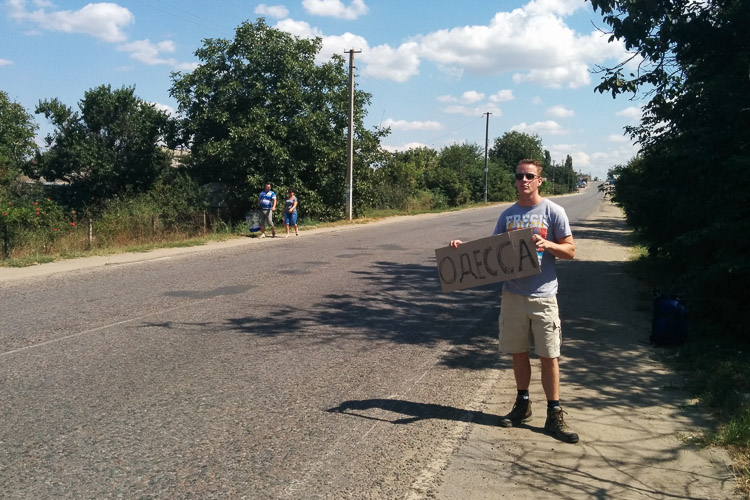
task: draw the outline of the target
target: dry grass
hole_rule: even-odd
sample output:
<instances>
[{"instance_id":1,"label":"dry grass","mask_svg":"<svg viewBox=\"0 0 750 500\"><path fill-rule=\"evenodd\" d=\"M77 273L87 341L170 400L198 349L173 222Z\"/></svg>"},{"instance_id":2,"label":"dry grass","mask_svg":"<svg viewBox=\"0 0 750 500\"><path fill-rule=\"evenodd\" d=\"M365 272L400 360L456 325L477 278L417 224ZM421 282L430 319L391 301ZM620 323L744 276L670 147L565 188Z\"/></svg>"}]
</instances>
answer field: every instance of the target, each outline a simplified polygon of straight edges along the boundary
<instances>
[{"instance_id":1,"label":"dry grass","mask_svg":"<svg viewBox=\"0 0 750 500\"><path fill-rule=\"evenodd\" d=\"M746 497L750 499L750 450L746 447L730 446L728 449L733 462L733 467L737 481L739 491Z\"/></svg>"}]
</instances>

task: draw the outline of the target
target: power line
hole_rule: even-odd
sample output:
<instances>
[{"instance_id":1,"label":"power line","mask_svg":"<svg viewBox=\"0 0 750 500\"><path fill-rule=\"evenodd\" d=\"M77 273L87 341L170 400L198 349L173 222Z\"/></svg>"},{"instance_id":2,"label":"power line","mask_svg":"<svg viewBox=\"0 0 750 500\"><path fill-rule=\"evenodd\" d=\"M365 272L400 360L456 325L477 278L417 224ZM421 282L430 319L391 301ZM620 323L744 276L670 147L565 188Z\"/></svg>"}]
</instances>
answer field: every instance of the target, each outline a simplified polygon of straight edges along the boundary
<instances>
[{"instance_id":1,"label":"power line","mask_svg":"<svg viewBox=\"0 0 750 500\"><path fill-rule=\"evenodd\" d=\"M206 24L202 24L182 15L177 14L173 11L163 9L141 0L131 0L131 1L181 20L193 24L202 28L207 28ZM233 31L234 29L215 22L195 14L183 10L184 14L191 16L202 21L205 23L211 24L223 30ZM171 7L175 8L175 6L167 4ZM163 4L166 2L160 2Z\"/></svg>"},{"instance_id":2,"label":"power line","mask_svg":"<svg viewBox=\"0 0 750 500\"><path fill-rule=\"evenodd\" d=\"M484 115L483 115L470 121L461 126L450 131L440 136L434 138L426 142L432 145L439 140L463 129L468 127L468 126L476 123L484 118Z\"/></svg>"}]
</instances>

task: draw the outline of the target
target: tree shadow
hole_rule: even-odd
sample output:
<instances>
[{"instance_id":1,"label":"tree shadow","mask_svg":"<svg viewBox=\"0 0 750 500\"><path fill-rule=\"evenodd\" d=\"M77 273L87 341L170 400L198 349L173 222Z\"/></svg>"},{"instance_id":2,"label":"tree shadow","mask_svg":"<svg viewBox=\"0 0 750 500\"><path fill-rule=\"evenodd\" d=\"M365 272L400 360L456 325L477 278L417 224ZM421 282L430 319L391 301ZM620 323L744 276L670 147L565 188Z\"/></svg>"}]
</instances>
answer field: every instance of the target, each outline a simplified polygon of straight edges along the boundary
<instances>
[{"instance_id":1,"label":"tree shadow","mask_svg":"<svg viewBox=\"0 0 750 500\"><path fill-rule=\"evenodd\" d=\"M491 285L459 293L445 294L441 292L436 266L407 264L385 261L376 261L366 268L351 271L352 279L365 282L366 293L334 293L321 296L319 301L303 311L285 305L267 313L275 319L271 322L259 322L259 317L254 314L228 319L228 326L232 331L264 337L297 335L323 343L337 342L342 337L378 342L432 346L446 341L456 347L448 352L442 362L448 366L478 369L494 365L497 361L494 339L496 333L499 287Z\"/></svg>"},{"instance_id":2,"label":"tree shadow","mask_svg":"<svg viewBox=\"0 0 750 500\"><path fill-rule=\"evenodd\" d=\"M496 338L500 288L499 284L451 293L442 293L433 255L426 264L406 264L383 260L372 262L366 267L350 271L351 278L357 281L351 293L332 293L321 295L315 303L303 309L288 305L280 305L267 308L247 308L245 314L215 322L176 323L172 322L147 323L147 326L166 328L180 327L184 331L199 334L219 334L231 332L265 338L297 339L310 343L333 344L345 339L379 343L390 342L399 344L433 346L447 342L452 346L440 361L446 366L469 369L481 369L497 365ZM251 287L223 287L215 290L195 292L185 291L171 291L169 296L199 299L242 293ZM301 287L307 275L318 273L321 262L300 262L284 271L299 277ZM358 256L357 249L348 249L334 258L347 259ZM373 248L361 249L372 253Z\"/></svg>"},{"instance_id":3,"label":"tree shadow","mask_svg":"<svg viewBox=\"0 0 750 500\"><path fill-rule=\"evenodd\" d=\"M500 306L500 284L442 294L433 255L425 264L402 263L381 259L348 272L354 282L351 292L325 294L305 310L285 305L249 309L248 313L216 323L193 323L187 326L202 334L231 332L265 338L281 338L309 343L334 344L343 340L355 340L363 345L388 343L433 346L446 342L451 345L439 362L445 367L478 370L498 366L501 361L496 348L497 322ZM649 331L647 294L637 293L639 287L626 272L626 263L619 261L572 260L558 262L560 291L558 295L564 336L562 365L565 385L598 388L597 406L617 402L635 406L662 403L666 392L653 389L664 381L662 375L641 368L640 362L653 356L653 350L646 345ZM624 246L629 244L630 233L623 221L622 220L584 221L575 225L576 241L596 240ZM304 276L318 272L321 262L299 262L290 272L300 273L300 286L304 286ZM373 252L373 248L346 248L335 257L348 260L359 251ZM241 289L223 289L215 293L236 293ZM207 292L200 297L213 296Z\"/></svg>"}]
</instances>

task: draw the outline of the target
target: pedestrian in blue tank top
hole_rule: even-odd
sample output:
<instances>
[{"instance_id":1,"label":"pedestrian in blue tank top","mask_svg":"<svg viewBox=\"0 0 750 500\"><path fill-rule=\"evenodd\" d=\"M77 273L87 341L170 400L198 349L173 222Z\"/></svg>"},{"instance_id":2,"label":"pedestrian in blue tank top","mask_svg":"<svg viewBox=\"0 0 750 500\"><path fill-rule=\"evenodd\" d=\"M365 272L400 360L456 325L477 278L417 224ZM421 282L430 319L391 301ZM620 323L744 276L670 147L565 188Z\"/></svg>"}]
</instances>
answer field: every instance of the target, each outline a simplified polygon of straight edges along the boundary
<instances>
[{"instance_id":1,"label":"pedestrian in blue tank top","mask_svg":"<svg viewBox=\"0 0 750 500\"><path fill-rule=\"evenodd\" d=\"M297 225L297 214L298 202L293 189L289 189L287 198L285 201L283 216L284 216L284 224L286 231L286 238L288 238L290 226L294 228L295 234L299 236Z\"/></svg>"}]
</instances>

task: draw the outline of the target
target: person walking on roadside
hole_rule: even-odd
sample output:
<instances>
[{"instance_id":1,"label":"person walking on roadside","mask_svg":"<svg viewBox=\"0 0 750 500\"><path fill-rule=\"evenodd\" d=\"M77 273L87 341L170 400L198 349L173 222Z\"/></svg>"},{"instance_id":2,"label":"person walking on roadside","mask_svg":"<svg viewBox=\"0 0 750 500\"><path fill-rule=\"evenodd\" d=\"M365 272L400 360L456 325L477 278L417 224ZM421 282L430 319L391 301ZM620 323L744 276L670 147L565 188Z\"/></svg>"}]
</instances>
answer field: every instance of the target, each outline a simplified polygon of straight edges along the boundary
<instances>
[{"instance_id":1,"label":"person walking on roadside","mask_svg":"<svg viewBox=\"0 0 750 500\"><path fill-rule=\"evenodd\" d=\"M531 365L529 355L532 337L535 352L541 361L541 381L547 400L547 415L544 431L562 441L575 444L579 439L578 434L571 431L565 422L560 404L559 371L558 361L562 339L559 313L556 296L558 287L555 265L556 258L568 260L573 259L575 254L575 244L567 215L562 207L541 196L539 189L542 184L542 163L536 160L524 159L516 166L515 185L520 199L500 214L493 235L530 227L535 231L532 238L541 256L541 274L505 281L503 285L499 323L499 345L501 352L512 354L512 363L517 389L517 397L511 411L500 419L499 426L512 427L531 420L532 415L529 388L531 380ZM459 240L452 240L449 245L455 249L463 242Z\"/></svg>"},{"instance_id":2,"label":"person walking on roadside","mask_svg":"<svg viewBox=\"0 0 750 500\"><path fill-rule=\"evenodd\" d=\"M259 196L259 201L260 209L263 214L260 227L261 233L260 238L266 238L265 229L266 225L270 226L272 233L272 237L275 237L275 230L273 222L273 213L276 207L277 199L275 192L271 190L271 183L266 183Z\"/></svg>"},{"instance_id":3,"label":"person walking on roadside","mask_svg":"<svg viewBox=\"0 0 750 500\"><path fill-rule=\"evenodd\" d=\"M298 202L293 189L289 189L287 199L285 200L284 213L283 212L284 220L284 224L286 231L285 239L289 237L289 230L291 225L294 229L295 235L299 236L297 224L297 212Z\"/></svg>"}]
</instances>

